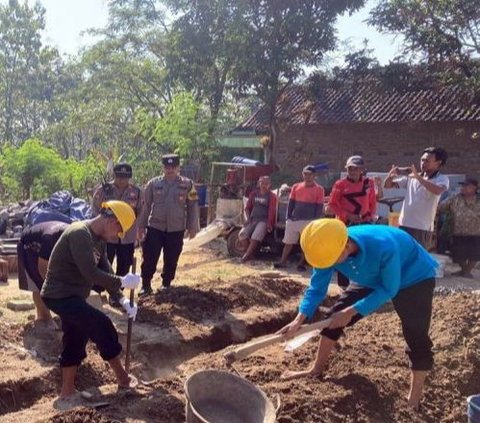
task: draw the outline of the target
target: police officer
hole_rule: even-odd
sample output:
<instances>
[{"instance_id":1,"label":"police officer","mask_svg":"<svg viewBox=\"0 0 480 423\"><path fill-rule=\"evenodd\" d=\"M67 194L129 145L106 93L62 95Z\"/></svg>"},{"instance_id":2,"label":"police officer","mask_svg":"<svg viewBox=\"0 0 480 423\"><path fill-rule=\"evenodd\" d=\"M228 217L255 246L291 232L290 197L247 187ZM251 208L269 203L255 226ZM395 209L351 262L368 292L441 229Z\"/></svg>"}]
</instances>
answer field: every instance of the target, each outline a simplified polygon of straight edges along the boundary
<instances>
[{"instance_id":1,"label":"police officer","mask_svg":"<svg viewBox=\"0 0 480 423\"><path fill-rule=\"evenodd\" d=\"M162 161L164 168L164 177L155 177L148 182L145 188L145 204L142 225L145 229L145 237L142 245L143 253L143 261L141 266L142 288L140 295L152 294L151 281L156 270L160 254L163 247L163 260L162 283L164 288L168 288L174 278L179 257L182 251L185 228L190 239L196 236L199 229L199 216L198 197L193 182L189 179L179 175L180 157L174 153L162 156Z\"/></svg>"},{"instance_id":2,"label":"police officer","mask_svg":"<svg viewBox=\"0 0 480 423\"><path fill-rule=\"evenodd\" d=\"M124 163L119 163L114 166L114 180L109 183L103 184L95 191L92 204L92 208L93 216L97 216L100 212L102 203L107 201L114 200L124 201L131 206L135 213L137 219L130 229L125 234L123 240L118 237L108 240L106 248L108 260L112 263L115 256L117 264L116 271L116 275L123 276L128 273L133 261L135 243L138 237L138 229L137 222L139 217L143 211L143 194L141 189L130 182L132 175L132 168L130 164ZM114 306L118 306L118 299L110 298L110 304Z\"/></svg>"}]
</instances>

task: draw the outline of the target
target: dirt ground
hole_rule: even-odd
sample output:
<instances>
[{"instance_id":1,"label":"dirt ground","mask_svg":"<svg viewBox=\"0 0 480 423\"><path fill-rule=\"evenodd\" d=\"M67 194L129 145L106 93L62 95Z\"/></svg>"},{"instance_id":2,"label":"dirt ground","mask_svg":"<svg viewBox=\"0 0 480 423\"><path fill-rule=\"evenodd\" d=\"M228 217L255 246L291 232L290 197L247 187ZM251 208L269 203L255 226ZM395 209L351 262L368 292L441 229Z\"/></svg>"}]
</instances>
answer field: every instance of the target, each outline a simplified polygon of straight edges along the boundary
<instances>
[{"instance_id":1,"label":"dirt ground","mask_svg":"<svg viewBox=\"0 0 480 423\"><path fill-rule=\"evenodd\" d=\"M64 412L56 399L61 377L55 360L61 348L61 332L44 332L35 327L33 311L13 312L6 307L7 300L29 298L29 294L18 291L15 280L0 288L0 421L5 423L36 422L74 423L81 422L103 423L126 422L185 422L184 381L197 371L210 368L227 371L223 354L251 338L275 332L295 315L298 301L308 281L308 274L294 271L273 272L269 256L245 266L227 257L223 243L215 241L212 246L183 254L174 286L140 302L139 314L134 326L132 349L132 373L149 382L132 391L117 391L112 373L98 355L94 346L89 344L89 355L79 370L76 387L81 390L101 387L91 400L79 400L76 408ZM285 370L306 368L314 356L317 342L313 339L292 353L285 353L282 345L270 346L235 364L235 369L245 378L260 388L273 400L278 397L281 404L277 417L278 423L303 422L466 422L466 397L480 392L480 270L475 270L475 281L450 277L439 279L439 293L435 296L431 335L435 346L436 364L429 377L424 401L419 412L413 412L406 405L409 372L398 318L389 307L363 320L347 331L323 378L281 382L280 376ZM119 312L104 304L103 309L113 320L124 343L127 319ZM337 291L334 286L324 307L333 302ZM100 400L109 403L95 408ZM456 269L449 265L445 275Z\"/></svg>"}]
</instances>

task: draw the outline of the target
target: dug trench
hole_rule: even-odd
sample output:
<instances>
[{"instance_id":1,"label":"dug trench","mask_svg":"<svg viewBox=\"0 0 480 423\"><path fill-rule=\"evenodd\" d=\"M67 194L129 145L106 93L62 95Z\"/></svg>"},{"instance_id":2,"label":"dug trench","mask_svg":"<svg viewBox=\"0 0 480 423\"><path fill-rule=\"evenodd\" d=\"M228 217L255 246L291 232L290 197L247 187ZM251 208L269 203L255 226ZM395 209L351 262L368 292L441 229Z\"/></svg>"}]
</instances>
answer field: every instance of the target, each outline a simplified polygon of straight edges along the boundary
<instances>
[{"instance_id":1,"label":"dug trench","mask_svg":"<svg viewBox=\"0 0 480 423\"><path fill-rule=\"evenodd\" d=\"M179 372L178 366L201 353L208 354L261 335L271 333L290 321L295 311L295 304L305 285L301 282L268 271L266 276L246 278L227 283L219 279L196 285L173 287L139 301L139 311L134 326L132 339L131 372L143 381L153 381L153 386L160 380L175 378ZM59 388L60 372L57 366L57 357L61 350L61 332L51 332L37 331L32 322L25 326L12 326L2 322L9 330L3 330L1 353L5 363L0 381L0 421L10 422L31 421L46 421L47 416L55 411L51 406ZM96 386L114 384L113 375L99 357L94 345L88 344L88 356L77 373L77 388L83 390ZM124 314L107 306L102 306L117 327L122 345L126 342L127 321Z\"/></svg>"},{"instance_id":2,"label":"dug trench","mask_svg":"<svg viewBox=\"0 0 480 423\"><path fill-rule=\"evenodd\" d=\"M32 422L74 423L79 422L107 423L128 422L185 422L185 400L183 384L189 375L206 368L227 370L223 354L232 349L233 345L276 330L292 318L305 284L295 279L256 276L227 282L217 280L165 290L141 302L138 318L134 325L132 372L136 375L152 382L135 390L117 393L115 389L105 390L109 405L98 410L84 405L68 411L58 411L51 406L59 386L60 375L55 364L31 355L20 350L2 349L9 375L0 379L0 421L7 423ZM353 328L347 330L323 377L283 382L279 377L287 368L300 369L308 366L315 354L316 342L311 341L292 353L285 353L281 345L270 346L235 364L236 371L265 391L268 397L280 396L282 404L276 420L280 423L303 422L433 422L455 423L465 421L466 396L480 392L480 302L477 294L444 292L435 296L431 335L435 346L436 364L429 377L424 400L418 413L409 409L405 400L409 379L409 372L398 318L390 307L361 321ZM92 346L89 346L89 357L79 370L77 386L80 390L95 386L115 388L113 377ZM21 328L10 328L1 339L25 349L26 332ZM119 313L108 310L120 332L125 333L125 318ZM53 352L59 349L59 342L51 342ZM334 300L330 296L325 307Z\"/></svg>"}]
</instances>

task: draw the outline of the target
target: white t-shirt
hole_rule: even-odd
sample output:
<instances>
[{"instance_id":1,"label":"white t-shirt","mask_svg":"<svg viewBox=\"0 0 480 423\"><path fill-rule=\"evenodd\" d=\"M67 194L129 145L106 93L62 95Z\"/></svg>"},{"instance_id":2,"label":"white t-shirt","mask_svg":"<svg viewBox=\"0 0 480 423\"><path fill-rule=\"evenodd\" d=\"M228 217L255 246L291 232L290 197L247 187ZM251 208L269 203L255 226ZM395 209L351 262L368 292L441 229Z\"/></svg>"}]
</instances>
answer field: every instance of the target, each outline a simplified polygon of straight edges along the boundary
<instances>
[{"instance_id":1,"label":"white t-shirt","mask_svg":"<svg viewBox=\"0 0 480 423\"><path fill-rule=\"evenodd\" d=\"M416 178L403 177L395 180L400 188L406 188L406 195L403 202L399 218L399 225L427 231L433 231L434 227L434 221L437 208L440 199L440 195L436 195L427 190ZM438 173L428 181L447 190L449 187L449 180L447 176Z\"/></svg>"}]
</instances>

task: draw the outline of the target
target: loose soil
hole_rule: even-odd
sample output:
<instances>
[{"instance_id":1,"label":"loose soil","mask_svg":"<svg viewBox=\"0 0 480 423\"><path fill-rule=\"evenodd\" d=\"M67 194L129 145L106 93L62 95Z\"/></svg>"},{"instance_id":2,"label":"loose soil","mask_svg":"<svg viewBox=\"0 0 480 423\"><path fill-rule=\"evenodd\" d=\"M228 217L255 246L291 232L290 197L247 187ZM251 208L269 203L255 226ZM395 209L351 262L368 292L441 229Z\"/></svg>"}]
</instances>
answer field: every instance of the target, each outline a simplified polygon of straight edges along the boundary
<instances>
[{"instance_id":1,"label":"loose soil","mask_svg":"<svg viewBox=\"0 0 480 423\"><path fill-rule=\"evenodd\" d=\"M224 252L215 246L183 255L175 286L141 301L137 320L134 325L132 372L149 383L133 391L117 393L113 376L92 345L88 347L88 357L79 369L77 384L79 391L101 385L110 393L101 397L110 403L105 408L93 409L87 401L69 411L58 411L55 400L60 381L60 373L55 360L61 348L60 333L44 333L36 330L30 314L12 315L3 308L0 294L0 358L2 365L0 376L0 421L7 423L33 422L72 423L82 422L103 423L126 422L185 422L185 400L183 384L189 375L206 368L228 370L222 354L253 337L274 332L294 316L299 299L308 281L308 276L293 272L271 273L271 263L255 262L246 266L227 258ZM389 307L361 321L353 328L348 329L322 378L282 381L279 376L287 369L301 369L307 367L315 355L317 340L310 341L293 353L285 353L281 345L268 347L235 364L235 369L245 378L258 386L272 399L279 395L281 402L277 422L443 422L454 423L466 421L466 397L480 392L480 297L451 278L444 278L445 285L458 291L443 289L435 296L431 335L435 346L435 367L429 376L425 398L419 412L410 411L405 400L410 378L398 316ZM117 311L104 306L119 330L121 341L125 339L125 317ZM332 290L324 308L333 302L337 291ZM480 285L479 271L475 271L476 281L468 283Z\"/></svg>"}]
</instances>

